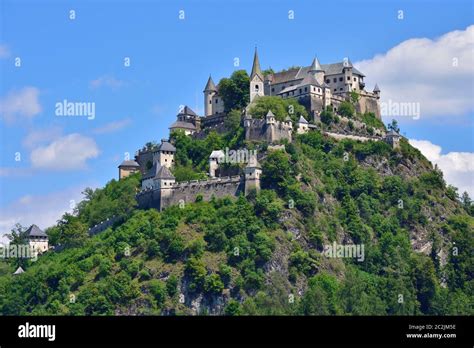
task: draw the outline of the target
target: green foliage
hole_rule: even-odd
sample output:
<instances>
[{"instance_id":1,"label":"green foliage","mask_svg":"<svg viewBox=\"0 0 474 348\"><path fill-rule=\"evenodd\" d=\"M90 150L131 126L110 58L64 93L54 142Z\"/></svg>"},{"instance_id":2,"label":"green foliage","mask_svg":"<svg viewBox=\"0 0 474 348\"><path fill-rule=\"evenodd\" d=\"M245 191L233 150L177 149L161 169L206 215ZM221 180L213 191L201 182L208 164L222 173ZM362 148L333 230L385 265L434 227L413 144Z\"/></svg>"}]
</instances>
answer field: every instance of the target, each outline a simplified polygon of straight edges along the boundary
<instances>
[{"instance_id":1,"label":"green foliage","mask_svg":"<svg viewBox=\"0 0 474 348\"><path fill-rule=\"evenodd\" d=\"M340 302L338 300L339 283L335 277L326 273L321 273L309 279L309 287L302 299L300 311L305 315L330 315L341 314Z\"/></svg>"},{"instance_id":2,"label":"green foliage","mask_svg":"<svg viewBox=\"0 0 474 348\"><path fill-rule=\"evenodd\" d=\"M0 261L0 313L8 315L113 315L117 313L150 314L188 313L187 305L178 302L178 288L193 299L203 295L211 303L225 292L223 313L227 315L453 315L472 315L474 254L472 202L467 193L459 197L454 187L446 187L441 172L434 170L420 152L401 139L401 151L394 151L384 142L335 141L316 131L296 136L295 141L285 145L286 151L269 152L263 162L262 191L251 196L214 198L209 202L199 199L183 208L170 207L163 211L134 209L134 197L139 180L139 174L120 181L111 181L103 189L86 191L86 199L73 214L65 214L57 225L47 230L51 242L68 246L64 250L47 252L35 262L28 262L22 275L13 277L14 263ZM184 180L206 173L210 150L244 143L240 127L225 134L209 133L204 139L193 139L175 131L173 137L177 148L175 174ZM364 243L366 256L363 262L348 258L331 261L321 254L323 244L333 243ZM429 256L414 252L410 242L415 232L434 244ZM98 222L117 215L123 218L113 226L95 236L87 236L87 229ZM370 158L384 161L383 171L394 175L380 175L380 171L359 162ZM400 168L416 164L417 177L401 175ZM14 228L13 241L24 242L23 226ZM359 115L369 125L378 126L372 115ZM236 127L238 111L229 119L228 128ZM446 266L437 254L442 250L448 255ZM307 287L300 297L297 291L307 282ZM68 296L73 293L77 301L70 304ZM287 267L289 274L278 271ZM132 252L125 256L126 247ZM440 286L446 280L447 287Z\"/></svg>"},{"instance_id":3,"label":"green foliage","mask_svg":"<svg viewBox=\"0 0 474 348\"><path fill-rule=\"evenodd\" d=\"M245 70L238 70L233 72L230 78L224 78L220 80L219 85L219 94L223 99L225 108L225 112L229 112L234 109L242 110L248 104L250 96L249 95L249 88L250 80L248 75Z\"/></svg>"},{"instance_id":4,"label":"green foliage","mask_svg":"<svg viewBox=\"0 0 474 348\"><path fill-rule=\"evenodd\" d=\"M218 274L213 273L213 274L206 276L204 284L204 291L211 294L221 294L224 288L224 285L221 279Z\"/></svg>"},{"instance_id":5,"label":"green foliage","mask_svg":"<svg viewBox=\"0 0 474 348\"><path fill-rule=\"evenodd\" d=\"M279 97L271 96L265 96L257 99L253 106L251 107L249 112L253 118L265 118L265 117L269 110L271 110L275 116L276 120L283 121L288 115L295 123L301 115L307 119L309 118L306 109L295 99L283 99Z\"/></svg>"},{"instance_id":6,"label":"green foliage","mask_svg":"<svg viewBox=\"0 0 474 348\"><path fill-rule=\"evenodd\" d=\"M342 102L341 102L338 109L338 113L342 116L349 118L353 118L355 114L355 109L353 105L350 102L344 101Z\"/></svg>"},{"instance_id":7,"label":"green foliage","mask_svg":"<svg viewBox=\"0 0 474 348\"><path fill-rule=\"evenodd\" d=\"M156 301L158 305L162 305L164 302L166 298L167 293L166 288L166 286L164 282L156 279L152 279L148 284L151 295L152 294Z\"/></svg>"},{"instance_id":8,"label":"green foliage","mask_svg":"<svg viewBox=\"0 0 474 348\"><path fill-rule=\"evenodd\" d=\"M375 114L371 112L366 112L360 116L362 121L363 122L369 127L377 128L380 129L384 130L385 128L385 126L381 120L377 118Z\"/></svg>"}]
</instances>

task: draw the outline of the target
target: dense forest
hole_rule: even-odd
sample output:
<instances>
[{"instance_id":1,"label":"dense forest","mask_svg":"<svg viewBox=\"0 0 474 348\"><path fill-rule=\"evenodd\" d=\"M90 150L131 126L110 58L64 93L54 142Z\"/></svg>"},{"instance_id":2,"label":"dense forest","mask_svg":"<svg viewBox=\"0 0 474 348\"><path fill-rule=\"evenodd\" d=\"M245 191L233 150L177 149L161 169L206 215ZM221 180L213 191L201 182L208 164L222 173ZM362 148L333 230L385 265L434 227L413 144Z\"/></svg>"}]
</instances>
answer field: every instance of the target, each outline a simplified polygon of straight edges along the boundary
<instances>
[{"instance_id":1,"label":"dense forest","mask_svg":"<svg viewBox=\"0 0 474 348\"><path fill-rule=\"evenodd\" d=\"M179 181L205 177L208 156L213 149L246 147L266 154L262 162L262 190L249 195L203 201L199 195L195 202L158 211L136 209L135 195L140 184L140 173L120 181L112 180L103 188L84 190L84 198L72 214L65 214L47 233L56 250L47 252L36 261L11 259L0 262L0 313L4 315L353 315L422 315L473 314L474 207L467 194L460 195L454 187L445 184L442 173L404 139L397 150L380 141L359 142L352 140L336 141L317 131L295 136L293 143L283 142L284 150L268 151L266 143L244 142L239 111L229 110L226 133L209 132L203 139L192 139L179 132L172 133L172 139L177 149L174 173ZM333 243L365 245L365 259L326 257L322 248ZM254 114L274 105L276 117L288 107L288 102L263 97ZM119 218L115 224L97 235L89 236L88 229L111 217ZM367 115L356 115L346 110L347 116L371 122L373 127L384 127ZM321 120L328 126L339 117L328 111ZM21 242L25 228L18 225L13 233L16 242ZM22 275L12 275L19 263L26 271ZM294 118L305 112L297 109Z\"/></svg>"}]
</instances>

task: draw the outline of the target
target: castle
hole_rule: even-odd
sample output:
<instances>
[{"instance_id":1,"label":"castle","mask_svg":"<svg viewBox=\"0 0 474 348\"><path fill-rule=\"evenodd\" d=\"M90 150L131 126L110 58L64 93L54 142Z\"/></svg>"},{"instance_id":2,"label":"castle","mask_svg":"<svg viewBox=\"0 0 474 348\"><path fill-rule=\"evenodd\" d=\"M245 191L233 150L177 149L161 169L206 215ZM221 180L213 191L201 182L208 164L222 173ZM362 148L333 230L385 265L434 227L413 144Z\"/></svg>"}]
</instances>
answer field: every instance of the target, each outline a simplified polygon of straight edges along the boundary
<instances>
[{"instance_id":1,"label":"castle","mask_svg":"<svg viewBox=\"0 0 474 348\"><path fill-rule=\"evenodd\" d=\"M320 64L316 57L310 66L295 68L275 73L271 72L264 75L261 69L257 50L255 50L249 86L250 103L242 113L242 125L245 131L245 140L263 141L276 148L281 140L292 141L294 132L302 134L315 129L322 111L331 108L336 112L341 102L350 100L353 92L357 92L358 100L353 102L357 113L373 112L380 120L380 90L376 84L372 92L365 91L364 79L365 75L354 67L349 59L333 64ZM176 149L170 140L163 139L158 146L148 145L137 152L134 160L125 160L119 167L119 179L123 178L138 170L142 173L141 189L136 196L140 209L154 208L162 210L169 206L184 204L200 199L209 200L213 197L236 196L240 194L248 195L252 190L259 190L262 171L256 155L249 156L244 169L239 175L218 176L220 163L224 155L220 149L214 149L209 157L209 171L207 180L195 180L177 183L171 170L173 166ZM205 135L207 129L222 129L226 118L223 98L219 95L219 85L216 86L210 75L204 89L204 116L200 116L187 106L183 107L177 116L177 120L169 127L170 131L181 130L189 137L199 137ZM306 108L310 117L309 121L302 116L295 122L288 116L282 121L277 120L270 109L263 119L253 118L249 112L250 107L262 96L277 96L283 98L293 98ZM390 131L383 139L395 149L399 146L400 134ZM344 135L325 133L330 136L344 137ZM354 136L363 141L372 139Z\"/></svg>"}]
</instances>

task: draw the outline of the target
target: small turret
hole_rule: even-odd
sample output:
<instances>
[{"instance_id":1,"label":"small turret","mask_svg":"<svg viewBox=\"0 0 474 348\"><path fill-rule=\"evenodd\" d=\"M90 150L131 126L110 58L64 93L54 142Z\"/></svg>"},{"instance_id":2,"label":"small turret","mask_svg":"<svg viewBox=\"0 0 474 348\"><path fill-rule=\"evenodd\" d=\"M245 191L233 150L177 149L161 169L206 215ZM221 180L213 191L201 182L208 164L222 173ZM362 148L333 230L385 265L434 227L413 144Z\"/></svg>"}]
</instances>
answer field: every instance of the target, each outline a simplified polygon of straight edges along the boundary
<instances>
[{"instance_id":1,"label":"small turret","mask_svg":"<svg viewBox=\"0 0 474 348\"><path fill-rule=\"evenodd\" d=\"M376 82L373 92L379 99L380 95L380 90L377 83Z\"/></svg>"},{"instance_id":2,"label":"small turret","mask_svg":"<svg viewBox=\"0 0 474 348\"><path fill-rule=\"evenodd\" d=\"M140 166L136 161L132 160L125 160L118 166L119 172L119 180L120 180L140 170Z\"/></svg>"},{"instance_id":3,"label":"small turret","mask_svg":"<svg viewBox=\"0 0 474 348\"><path fill-rule=\"evenodd\" d=\"M400 143L401 135L392 129L385 135L384 140L386 142L394 149L396 149L400 147Z\"/></svg>"},{"instance_id":4,"label":"small turret","mask_svg":"<svg viewBox=\"0 0 474 348\"><path fill-rule=\"evenodd\" d=\"M307 132L309 128L309 124L307 120L302 116L301 115L297 123L297 133L299 134L303 134Z\"/></svg>"},{"instance_id":5,"label":"small turret","mask_svg":"<svg viewBox=\"0 0 474 348\"><path fill-rule=\"evenodd\" d=\"M273 111L269 110L266 116L266 123L267 125L271 125L275 124L275 115L271 112Z\"/></svg>"},{"instance_id":6,"label":"small turret","mask_svg":"<svg viewBox=\"0 0 474 348\"><path fill-rule=\"evenodd\" d=\"M209 176L212 178L216 176L216 171L219 167L219 163L225 156L224 152L220 150L214 150L209 157Z\"/></svg>"}]
</instances>

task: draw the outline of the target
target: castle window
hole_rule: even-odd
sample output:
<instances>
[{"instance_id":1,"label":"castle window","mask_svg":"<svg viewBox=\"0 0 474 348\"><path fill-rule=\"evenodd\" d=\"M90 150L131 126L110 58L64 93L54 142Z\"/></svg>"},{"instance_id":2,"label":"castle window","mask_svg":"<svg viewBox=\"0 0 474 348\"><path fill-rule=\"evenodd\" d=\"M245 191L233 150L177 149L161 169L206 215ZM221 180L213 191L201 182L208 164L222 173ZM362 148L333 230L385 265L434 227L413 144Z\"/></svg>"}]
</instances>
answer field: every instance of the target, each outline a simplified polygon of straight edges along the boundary
<instances>
[{"instance_id":1,"label":"castle window","mask_svg":"<svg viewBox=\"0 0 474 348\"><path fill-rule=\"evenodd\" d=\"M350 81L350 76L347 76L347 80Z\"/></svg>"},{"instance_id":2,"label":"castle window","mask_svg":"<svg viewBox=\"0 0 474 348\"><path fill-rule=\"evenodd\" d=\"M326 83L330 83L330 79L326 79Z\"/></svg>"},{"instance_id":3,"label":"castle window","mask_svg":"<svg viewBox=\"0 0 474 348\"><path fill-rule=\"evenodd\" d=\"M333 81L335 83L338 81L336 80L338 79L334 78Z\"/></svg>"},{"instance_id":4,"label":"castle window","mask_svg":"<svg viewBox=\"0 0 474 348\"><path fill-rule=\"evenodd\" d=\"M335 91L337 91L336 87L334 90Z\"/></svg>"},{"instance_id":5,"label":"castle window","mask_svg":"<svg viewBox=\"0 0 474 348\"><path fill-rule=\"evenodd\" d=\"M213 101L209 100L209 104L212 104L212 102Z\"/></svg>"},{"instance_id":6,"label":"castle window","mask_svg":"<svg viewBox=\"0 0 474 348\"><path fill-rule=\"evenodd\" d=\"M299 91L300 95L302 93L302 89L300 87Z\"/></svg>"},{"instance_id":7,"label":"castle window","mask_svg":"<svg viewBox=\"0 0 474 348\"><path fill-rule=\"evenodd\" d=\"M304 90L305 90L306 93L307 91L307 87L306 86Z\"/></svg>"},{"instance_id":8,"label":"castle window","mask_svg":"<svg viewBox=\"0 0 474 348\"><path fill-rule=\"evenodd\" d=\"M218 103L218 99L217 100L216 98L215 103Z\"/></svg>"},{"instance_id":9,"label":"castle window","mask_svg":"<svg viewBox=\"0 0 474 348\"><path fill-rule=\"evenodd\" d=\"M270 90L273 92L275 92L275 89L273 88Z\"/></svg>"},{"instance_id":10,"label":"castle window","mask_svg":"<svg viewBox=\"0 0 474 348\"><path fill-rule=\"evenodd\" d=\"M341 82L344 80L342 79L344 78L340 77L339 80Z\"/></svg>"},{"instance_id":11,"label":"castle window","mask_svg":"<svg viewBox=\"0 0 474 348\"><path fill-rule=\"evenodd\" d=\"M356 81L357 81L356 77L354 77L353 80Z\"/></svg>"},{"instance_id":12,"label":"castle window","mask_svg":"<svg viewBox=\"0 0 474 348\"><path fill-rule=\"evenodd\" d=\"M344 90L342 89L344 88L340 88L340 91Z\"/></svg>"}]
</instances>

